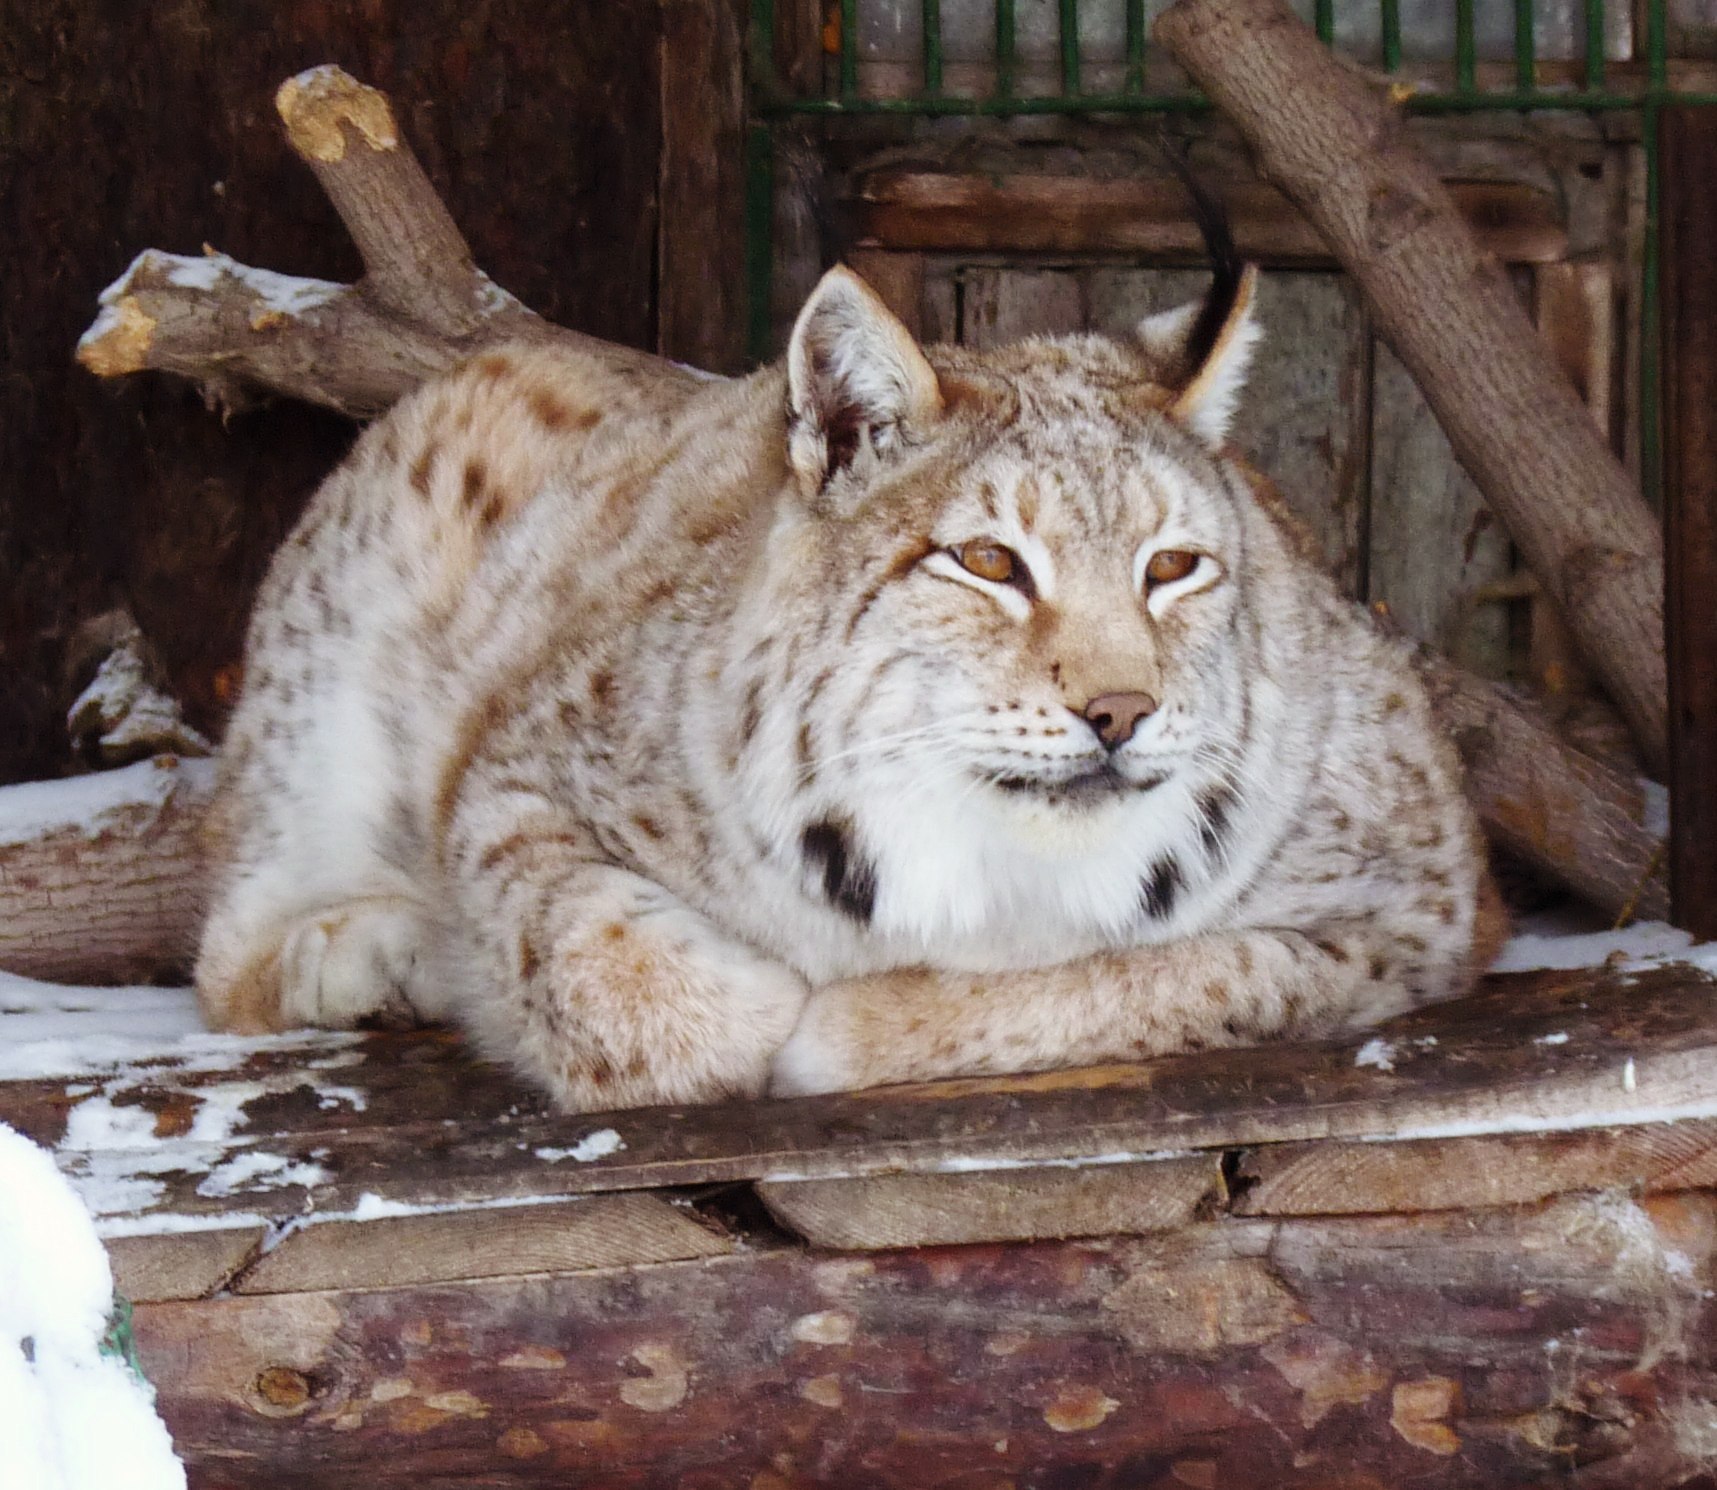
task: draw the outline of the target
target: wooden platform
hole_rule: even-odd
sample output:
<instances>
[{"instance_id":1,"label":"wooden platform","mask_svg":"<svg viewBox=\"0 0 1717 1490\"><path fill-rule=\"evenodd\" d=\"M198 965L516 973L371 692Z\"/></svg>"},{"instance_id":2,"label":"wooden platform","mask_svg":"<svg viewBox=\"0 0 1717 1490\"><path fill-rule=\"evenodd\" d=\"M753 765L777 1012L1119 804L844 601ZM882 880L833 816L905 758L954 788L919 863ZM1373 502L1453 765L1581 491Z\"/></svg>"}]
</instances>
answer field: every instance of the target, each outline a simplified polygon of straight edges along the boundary
<instances>
[{"instance_id":1,"label":"wooden platform","mask_svg":"<svg viewBox=\"0 0 1717 1490\"><path fill-rule=\"evenodd\" d=\"M1132 1066L795 1101L564 1118L443 1034L283 1037L238 1055L210 1038L149 1064L0 1085L0 1118L56 1150L101 1215L142 1358L196 1486L960 1487L1298 1487L1709 1484L1717 1456L1717 982L1694 968L1499 978L1478 997L1403 1020L1368 1041L1200 1055Z\"/></svg>"}]
</instances>

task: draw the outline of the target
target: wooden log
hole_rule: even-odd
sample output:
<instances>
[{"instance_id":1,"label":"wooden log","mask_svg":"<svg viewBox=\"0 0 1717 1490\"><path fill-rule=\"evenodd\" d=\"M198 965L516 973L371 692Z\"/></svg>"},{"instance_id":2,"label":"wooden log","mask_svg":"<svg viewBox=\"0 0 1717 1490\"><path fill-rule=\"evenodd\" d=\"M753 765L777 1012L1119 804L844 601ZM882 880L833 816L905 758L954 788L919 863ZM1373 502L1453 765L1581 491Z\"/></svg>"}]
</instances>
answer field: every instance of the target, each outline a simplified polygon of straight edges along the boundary
<instances>
[{"instance_id":1,"label":"wooden log","mask_svg":"<svg viewBox=\"0 0 1717 1490\"><path fill-rule=\"evenodd\" d=\"M856 1484L917 1490L999 1490L1003 1484L1348 1487L1577 1483L1650 1490L1684 1482L1704 1467L1714 1377L1711 1291L1717 1206L1709 1196L1640 1202L1615 1192L1475 1215L1234 1221L1155 1238L888 1252L850 1259L763 1246L715 1260L620 1270L146 1304L134 1316L140 1358L194 1484L296 1490L325 1485L586 1484L681 1490Z\"/></svg>"},{"instance_id":2,"label":"wooden log","mask_svg":"<svg viewBox=\"0 0 1717 1490\"><path fill-rule=\"evenodd\" d=\"M214 786L213 762L161 756L123 769L59 781L0 788L0 969L47 980L126 982L185 972L194 952L203 910L199 828Z\"/></svg>"},{"instance_id":3,"label":"wooden log","mask_svg":"<svg viewBox=\"0 0 1717 1490\"><path fill-rule=\"evenodd\" d=\"M1717 205L1710 185L1717 168L1717 108L1668 108L1662 116L1664 339L1665 515L1669 538L1668 611L1670 622L1670 875L1676 920L1703 937L1717 937Z\"/></svg>"},{"instance_id":4,"label":"wooden log","mask_svg":"<svg viewBox=\"0 0 1717 1490\"><path fill-rule=\"evenodd\" d=\"M1473 240L1442 183L1404 139L1399 115L1364 75L1341 64L1281 0L1178 0L1155 21L1155 35L1245 136L1265 177L1286 192L1315 225L1363 291L1380 329L1430 401L1459 455L1566 619L1583 652L1625 715L1651 764L1662 764L1667 748L1660 534L1638 491L1597 433L1578 397L1549 359L1498 264Z\"/></svg>"},{"instance_id":5,"label":"wooden log","mask_svg":"<svg viewBox=\"0 0 1717 1490\"><path fill-rule=\"evenodd\" d=\"M1455 743L1465 766L1466 788L1490 839L1553 877L1613 916L1625 912L1649 920L1666 919L1670 906L1662 836L1649 824L1649 783L1590 757L1566 743L1539 706L1506 686L1482 680L1426 649L1416 656L1416 669L1430 692L1436 717Z\"/></svg>"},{"instance_id":6,"label":"wooden log","mask_svg":"<svg viewBox=\"0 0 1717 1490\"><path fill-rule=\"evenodd\" d=\"M1174 177L1111 179L1040 174L978 175L883 168L866 174L842 205L851 241L863 247L944 253L1141 254L1202 258L1207 249L1201 230L1187 209L1185 190ZM1506 262L1553 262L1566 254L1568 230L1554 199L1542 189L1510 182L1451 181L1448 192L1486 250ZM1329 265L1332 253L1319 233L1280 191L1261 182L1229 182L1219 190L1240 254L1263 263L1302 266Z\"/></svg>"},{"instance_id":7,"label":"wooden log","mask_svg":"<svg viewBox=\"0 0 1717 1490\"><path fill-rule=\"evenodd\" d=\"M314 171L360 251L367 273L355 287L279 276L212 254L200 260L146 250L102 296L102 311L79 342L78 361L98 376L115 377L149 368L196 380L212 403L242 405L251 389L282 393L361 418L379 413L410 389L489 343L517 338L562 340L613 366L647 366L655 358L549 324L483 276L405 141L385 95L328 66L289 78L275 97L292 148Z\"/></svg>"}]
</instances>

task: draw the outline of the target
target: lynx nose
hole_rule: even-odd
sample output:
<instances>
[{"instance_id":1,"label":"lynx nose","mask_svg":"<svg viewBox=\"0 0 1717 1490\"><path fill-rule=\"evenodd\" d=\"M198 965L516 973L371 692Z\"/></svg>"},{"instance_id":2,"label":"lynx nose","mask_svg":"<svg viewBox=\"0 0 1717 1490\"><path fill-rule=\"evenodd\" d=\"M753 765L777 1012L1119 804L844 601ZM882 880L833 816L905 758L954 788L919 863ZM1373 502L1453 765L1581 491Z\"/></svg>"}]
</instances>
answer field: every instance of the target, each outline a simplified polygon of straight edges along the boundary
<instances>
[{"instance_id":1,"label":"lynx nose","mask_svg":"<svg viewBox=\"0 0 1717 1490\"><path fill-rule=\"evenodd\" d=\"M1085 706L1082 716L1092 727L1105 747L1111 751L1118 749L1132 737L1139 722L1154 712L1159 705L1151 695L1138 692L1104 694L1092 699Z\"/></svg>"}]
</instances>

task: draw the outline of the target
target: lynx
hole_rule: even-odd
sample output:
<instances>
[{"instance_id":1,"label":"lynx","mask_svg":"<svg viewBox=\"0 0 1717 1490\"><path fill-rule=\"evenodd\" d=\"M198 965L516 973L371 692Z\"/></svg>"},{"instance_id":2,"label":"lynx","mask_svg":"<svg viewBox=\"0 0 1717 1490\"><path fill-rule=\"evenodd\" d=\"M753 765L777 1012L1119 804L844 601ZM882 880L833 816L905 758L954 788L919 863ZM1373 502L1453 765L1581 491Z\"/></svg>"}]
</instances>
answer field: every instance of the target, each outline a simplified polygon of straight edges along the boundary
<instances>
[{"instance_id":1,"label":"lynx","mask_svg":"<svg viewBox=\"0 0 1717 1490\"><path fill-rule=\"evenodd\" d=\"M1483 949L1482 854L1453 759L1400 650L1318 570L1277 498L1223 445L1255 339L1255 271L1229 277L1209 303L1150 318L1131 337L1045 337L993 352L920 346L857 276L834 269L801 311L784 362L737 381L604 362L546 345L502 346L417 392L362 436L277 557L258 603L212 826L215 890L196 975L208 1018L226 1029L349 1024L374 1015L457 1021L572 1110L823 1091L916 1079L1060 1067L1349 1029L1463 990Z\"/></svg>"}]
</instances>

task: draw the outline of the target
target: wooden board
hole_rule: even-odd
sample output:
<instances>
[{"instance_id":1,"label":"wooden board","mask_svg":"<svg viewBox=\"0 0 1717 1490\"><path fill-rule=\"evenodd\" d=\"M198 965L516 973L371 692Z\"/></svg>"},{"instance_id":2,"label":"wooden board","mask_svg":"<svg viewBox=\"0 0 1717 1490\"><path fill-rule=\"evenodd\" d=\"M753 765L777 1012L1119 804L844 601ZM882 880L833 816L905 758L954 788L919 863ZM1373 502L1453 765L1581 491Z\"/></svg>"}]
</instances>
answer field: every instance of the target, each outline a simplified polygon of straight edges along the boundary
<instances>
[{"instance_id":1,"label":"wooden board","mask_svg":"<svg viewBox=\"0 0 1717 1490\"><path fill-rule=\"evenodd\" d=\"M1665 482L1667 626L1669 640L1671 737L1671 886L1677 922L1705 936L1717 936L1717 311L1717 215L1709 182L1717 164L1717 109L1671 109L1664 114L1665 332Z\"/></svg>"},{"instance_id":2,"label":"wooden board","mask_svg":"<svg viewBox=\"0 0 1717 1490\"><path fill-rule=\"evenodd\" d=\"M1072 332L1085 329L1086 313L1083 286L1079 274L1069 270L969 267L961 273L959 342L981 350L1002 346L1032 335Z\"/></svg>"},{"instance_id":3,"label":"wooden board","mask_svg":"<svg viewBox=\"0 0 1717 1490\"><path fill-rule=\"evenodd\" d=\"M1470 669L1490 677L1507 677L1511 663L1508 600L1498 596L1514 568L1509 537L1487 508L1475 484L1459 464L1437 420L1405 368L1385 345L1377 344L1372 400L1371 495L1367 567L1369 599L1386 604L1395 622L1411 636L1434 645Z\"/></svg>"},{"instance_id":4,"label":"wooden board","mask_svg":"<svg viewBox=\"0 0 1717 1490\"><path fill-rule=\"evenodd\" d=\"M1058 255L1113 254L1198 257L1205 251L1201 231L1187 209L1184 187L1158 168L1142 180L1032 174L983 175L884 169L866 174L842 206L852 240L861 245L907 250ZM1487 250L1507 262L1541 262L1559 260L1567 250L1566 223L1553 195L1534 186L1499 181L1452 181L1449 188ZM1273 264L1331 265L1331 256L1319 236L1280 192L1254 179L1219 183L1237 246L1246 257Z\"/></svg>"},{"instance_id":5,"label":"wooden board","mask_svg":"<svg viewBox=\"0 0 1717 1490\"><path fill-rule=\"evenodd\" d=\"M270 101L282 79L331 61L386 91L432 182L493 279L552 320L634 346L652 345L661 106L661 9L651 0L577 0L551 9L505 0L478 8L453 0L336 5L287 0L262 12L245 5L112 6L93 0L30 0L6 9L6 64L0 68L0 172L13 238L0 321L8 365L0 389L0 647L0 782L57 775L68 757L63 713L85 678L65 676L80 621L124 601L161 652L195 723L208 731L223 718L250 602L266 562L308 495L352 440L348 422L290 404L224 421L209 414L196 387L156 377L101 385L71 359L100 291L147 244L194 254L205 241L245 262L288 273L349 281L359 266L336 216L284 139Z\"/></svg>"},{"instance_id":6,"label":"wooden board","mask_svg":"<svg viewBox=\"0 0 1717 1490\"><path fill-rule=\"evenodd\" d=\"M580 1486L714 1490L735 1486L1000 1490L1004 1487L1295 1487L1299 1490L1577 1485L1649 1490L1683 1482L1704 1467L1714 1381L1711 1289L1717 1208L1710 1197L1642 1202L1610 1193L1478 1214L1223 1222L1157 1237L878 1253L854 1259L765 1246L711 1261L401 1289L333 1291L139 1306L134 1324L142 1362L197 1488Z\"/></svg>"},{"instance_id":7,"label":"wooden board","mask_svg":"<svg viewBox=\"0 0 1717 1490\"><path fill-rule=\"evenodd\" d=\"M819 1098L563 1117L497 1069L476 1064L453 1036L431 1032L357 1039L285 1036L241 1059L211 1060L206 1052L85 1078L14 1082L0 1086L0 1119L59 1151L63 1168L102 1197L98 1210L128 1231L161 1230L191 1216L203 1227L282 1222L311 1213L335 1220L390 1204L471 1207L600 1192L739 1182L849 1179L892 1173L942 1174L1128 1159L1329 1139L1410 1140L1717 1117L1717 1040L1710 1021L1714 983L1699 972L1671 967L1653 971L1503 980L1481 996L1421 1011L1372 1037L1189 1055L1139 1065L930 1084ZM161 1142L137 1142L140 1116Z\"/></svg>"}]
</instances>

